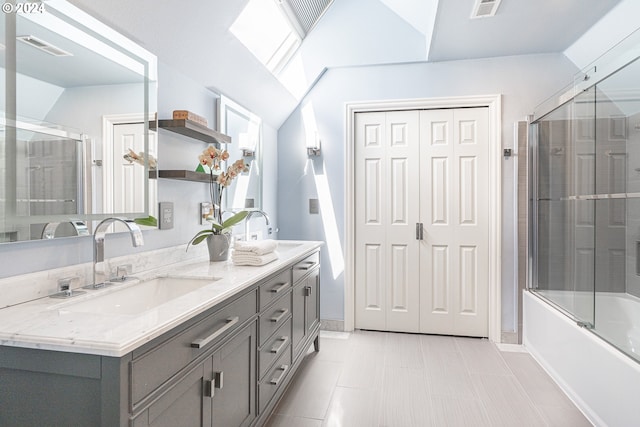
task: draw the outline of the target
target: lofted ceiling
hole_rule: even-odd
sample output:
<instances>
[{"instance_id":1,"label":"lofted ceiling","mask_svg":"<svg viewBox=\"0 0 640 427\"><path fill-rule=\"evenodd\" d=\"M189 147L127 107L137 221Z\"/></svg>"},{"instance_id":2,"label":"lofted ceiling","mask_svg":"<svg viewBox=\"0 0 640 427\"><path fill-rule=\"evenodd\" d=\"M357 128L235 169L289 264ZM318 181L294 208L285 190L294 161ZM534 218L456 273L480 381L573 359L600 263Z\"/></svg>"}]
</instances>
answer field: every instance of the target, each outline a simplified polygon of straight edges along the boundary
<instances>
[{"instance_id":1,"label":"lofted ceiling","mask_svg":"<svg viewBox=\"0 0 640 427\"><path fill-rule=\"evenodd\" d=\"M111 0L107 2L88 0L69 0L75 5L85 10L139 43L158 57L160 61L188 76L203 86L228 96L259 115L274 128L279 127L326 68L411 62L442 61L530 54L563 52L603 16L617 5L621 0L502 0L495 17L470 19L475 0L335 0L306 38L290 66L276 79L228 30L248 0L161 0Z\"/></svg>"}]
</instances>

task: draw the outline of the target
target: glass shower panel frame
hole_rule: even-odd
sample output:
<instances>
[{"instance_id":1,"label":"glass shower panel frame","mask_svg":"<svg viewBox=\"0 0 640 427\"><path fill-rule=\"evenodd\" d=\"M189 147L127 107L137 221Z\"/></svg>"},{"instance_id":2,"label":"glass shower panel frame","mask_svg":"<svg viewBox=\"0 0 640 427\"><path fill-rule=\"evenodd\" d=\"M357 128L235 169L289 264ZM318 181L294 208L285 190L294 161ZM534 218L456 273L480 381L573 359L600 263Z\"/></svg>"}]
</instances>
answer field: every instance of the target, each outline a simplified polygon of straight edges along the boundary
<instances>
[{"instance_id":1,"label":"glass shower panel frame","mask_svg":"<svg viewBox=\"0 0 640 427\"><path fill-rule=\"evenodd\" d=\"M589 197L593 194L595 162L593 153L592 120L585 120L583 107L578 98L562 105L535 122L533 134L537 136L534 151L535 176L534 193L535 236L534 291L561 309L566 314L582 324L589 326L593 324L594 314L593 298L595 287L593 271L594 230L592 225L596 203ZM583 120L576 120L577 113L582 116Z\"/></svg>"}]
</instances>

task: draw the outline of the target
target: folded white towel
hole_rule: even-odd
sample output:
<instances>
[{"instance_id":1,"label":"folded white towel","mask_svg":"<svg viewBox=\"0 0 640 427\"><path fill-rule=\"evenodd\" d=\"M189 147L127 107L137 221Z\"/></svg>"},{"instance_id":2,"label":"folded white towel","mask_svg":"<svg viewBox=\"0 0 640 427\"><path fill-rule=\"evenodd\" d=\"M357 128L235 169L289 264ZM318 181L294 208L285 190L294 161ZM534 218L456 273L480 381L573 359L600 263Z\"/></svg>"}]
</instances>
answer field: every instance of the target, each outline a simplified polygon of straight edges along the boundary
<instances>
[{"instance_id":1,"label":"folded white towel","mask_svg":"<svg viewBox=\"0 0 640 427\"><path fill-rule=\"evenodd\" d=\"M234 246L235 251L240 251L257 255L264 255L273 252L277 247L277 242L271 239L266 240L244 241L235 241Z\"/></svg>"},{"instance_id":2,"label":"folded white towel","mask_svg":"<svg viewBox=\"0 0 640 427\"><path fill-rule=\"evenodd\" d=\"M248 252L234 251L232 255L232 261L234 265L262 266L278 259L278 255L273 252L263 255L258 255Z\"/></svg>"}]
</instances>

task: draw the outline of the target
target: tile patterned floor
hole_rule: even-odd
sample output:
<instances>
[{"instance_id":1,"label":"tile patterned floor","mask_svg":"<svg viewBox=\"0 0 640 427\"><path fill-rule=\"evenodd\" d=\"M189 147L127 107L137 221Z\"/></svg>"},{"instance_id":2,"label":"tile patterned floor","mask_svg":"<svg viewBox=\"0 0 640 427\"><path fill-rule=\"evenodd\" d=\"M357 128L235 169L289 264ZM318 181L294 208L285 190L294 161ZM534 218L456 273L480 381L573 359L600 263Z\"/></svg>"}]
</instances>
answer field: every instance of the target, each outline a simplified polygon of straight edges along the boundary
<instances>
[{"instance_id":1,"label":"tile patterned floor","mask_svg":"<svg viewBox=\"0 0 640 427\"><path fill-rule=\"evenodd\" d=\"M591 426L588 421L528 353L501 351L487 340L453 337L360 331L351 334L323 332L321 334L321 351L308 353L292 383L267 423L268 427L351 427L502 426Z\"/></svg>"}]
</instances>

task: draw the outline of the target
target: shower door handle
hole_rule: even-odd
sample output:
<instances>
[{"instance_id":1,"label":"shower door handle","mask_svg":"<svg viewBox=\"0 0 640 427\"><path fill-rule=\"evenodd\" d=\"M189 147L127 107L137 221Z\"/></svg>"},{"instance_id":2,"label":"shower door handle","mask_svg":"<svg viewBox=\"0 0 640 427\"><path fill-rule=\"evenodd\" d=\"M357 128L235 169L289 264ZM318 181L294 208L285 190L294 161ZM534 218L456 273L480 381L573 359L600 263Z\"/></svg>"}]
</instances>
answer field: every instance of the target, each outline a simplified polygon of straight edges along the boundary
<instances>
[{"instance_id":1,"label":"shower door handle","mask_svg":"<svg viewBox=\"0 0 640 427\"><path fill-rule=\"evenodd\" d=\"M416 223L416 240L423 240L424 238L424 232L423 223Z\"/></svg>"}]
</instances>

